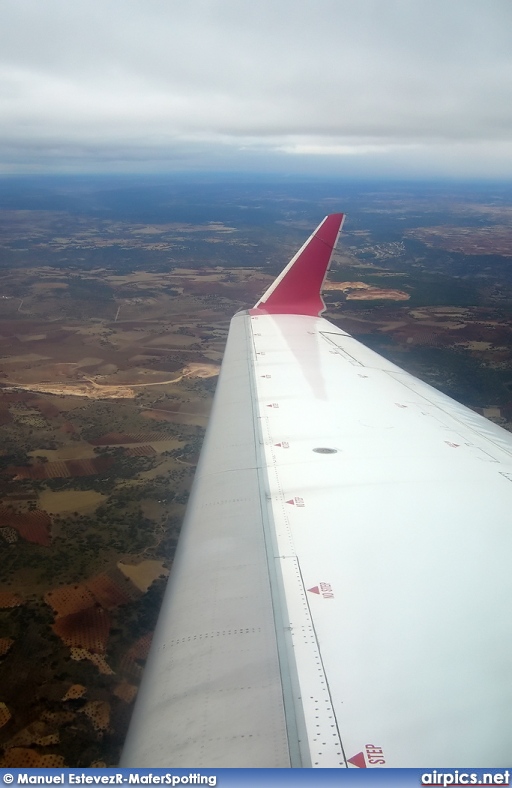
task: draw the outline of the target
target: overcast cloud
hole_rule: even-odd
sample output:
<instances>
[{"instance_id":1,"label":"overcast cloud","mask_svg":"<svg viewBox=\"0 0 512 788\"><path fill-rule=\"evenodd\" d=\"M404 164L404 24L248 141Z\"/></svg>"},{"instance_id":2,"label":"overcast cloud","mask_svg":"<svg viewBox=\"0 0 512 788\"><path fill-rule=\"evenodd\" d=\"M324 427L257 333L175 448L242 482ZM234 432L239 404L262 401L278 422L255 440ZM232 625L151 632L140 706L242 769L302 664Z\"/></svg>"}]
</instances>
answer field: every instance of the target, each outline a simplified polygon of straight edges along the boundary
<instances>
[{"instance_id":1,"label":"overcast cloud","mask_svg":"<svg viewBox=\"0 0 512 788\"><path fill-rule=\"evenodd\" d=\"M411 175L432 174L512 178L512 3L508 0L273 0L9 0L0 1L0 172L93 171L251 170L284 172Z\"/></svg>"}]
</instances>

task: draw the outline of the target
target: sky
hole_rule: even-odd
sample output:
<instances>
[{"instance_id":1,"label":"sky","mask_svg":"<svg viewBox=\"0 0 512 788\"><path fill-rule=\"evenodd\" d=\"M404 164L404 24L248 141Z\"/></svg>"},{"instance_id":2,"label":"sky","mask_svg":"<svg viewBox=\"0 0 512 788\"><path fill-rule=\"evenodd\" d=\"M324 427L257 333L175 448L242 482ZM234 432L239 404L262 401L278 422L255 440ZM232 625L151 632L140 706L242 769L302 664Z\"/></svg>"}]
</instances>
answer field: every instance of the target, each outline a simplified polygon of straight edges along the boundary
<instances>
[{"instance_id":1,"label":"sky","mask_svg":"<svg viewBox=\"0 0 512 788\"><path fill-rule=\"evenodd\" d=\"M0 174L79 172L89 173L250 172L308 176L494 178L512 179L512 2L506 0L240 0L0 0Z\"/></svg>"}]
</instances>

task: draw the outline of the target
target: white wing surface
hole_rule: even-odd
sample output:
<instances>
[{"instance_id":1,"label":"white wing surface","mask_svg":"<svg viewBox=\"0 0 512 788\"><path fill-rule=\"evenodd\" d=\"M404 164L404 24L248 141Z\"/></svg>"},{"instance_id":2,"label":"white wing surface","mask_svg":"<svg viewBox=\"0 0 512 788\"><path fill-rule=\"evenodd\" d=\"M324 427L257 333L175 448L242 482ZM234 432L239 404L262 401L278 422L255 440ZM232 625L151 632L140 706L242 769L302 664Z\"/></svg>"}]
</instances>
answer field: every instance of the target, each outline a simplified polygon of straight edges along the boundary
<instances>
[{"instance_id":1,"label":"white wing surface","mask_svg":"<svg viewBox=\"0 0 512 788\"><path fill-rule=\"evenodd\" d=\"M506 766L512 751L512 436L374 353L317 314L323 308L319 292L343 218L338 213L327 218L253 310L234 316L212 413L160 619L123 756L123 766L353 767Z\"/></svg>"}]
</instances>

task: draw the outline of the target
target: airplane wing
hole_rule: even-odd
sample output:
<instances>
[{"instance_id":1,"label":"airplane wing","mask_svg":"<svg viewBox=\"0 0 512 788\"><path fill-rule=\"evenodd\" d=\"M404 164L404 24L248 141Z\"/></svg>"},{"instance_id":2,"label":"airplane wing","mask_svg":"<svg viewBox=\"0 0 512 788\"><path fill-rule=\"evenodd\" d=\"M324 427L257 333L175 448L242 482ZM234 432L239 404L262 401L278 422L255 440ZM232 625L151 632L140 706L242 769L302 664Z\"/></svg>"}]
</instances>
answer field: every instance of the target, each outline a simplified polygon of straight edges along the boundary
<instances>
[{"instance_id":1,"label":"airplane wing","mask_svg":"<svg viewBox=\"0 0 512 788\"><path fill-rule=\"evenodd\" d=\"M224 767L503 767L512 753L512 435L390 363L323 318L320 290L344 218L341 213L328 216L254 308L233 317L213 408L159 622L123 754L122 766Z\"/></svg>"}]
</instances>

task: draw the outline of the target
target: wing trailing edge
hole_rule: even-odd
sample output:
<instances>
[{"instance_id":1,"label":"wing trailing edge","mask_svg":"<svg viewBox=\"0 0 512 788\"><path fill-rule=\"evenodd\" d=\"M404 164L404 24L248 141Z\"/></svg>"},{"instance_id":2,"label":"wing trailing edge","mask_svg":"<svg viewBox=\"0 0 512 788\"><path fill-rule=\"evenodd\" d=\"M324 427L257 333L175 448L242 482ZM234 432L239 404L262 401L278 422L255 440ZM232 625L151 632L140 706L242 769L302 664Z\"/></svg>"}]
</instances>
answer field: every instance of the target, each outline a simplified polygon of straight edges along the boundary
<instances>
[{"instance_id":1,"label":"wing trailing edge","mask_svg":"<svg viewBox=\"0 0 512 788\"><path fill-rule=\"evenodd\" d=\"M345 217L343 213L327 215L314 232L296 254L254 307L250 314L298 314L317 317L325 310L325 304L321 295L322 288Z\"/></svg>"}]
</instances>

